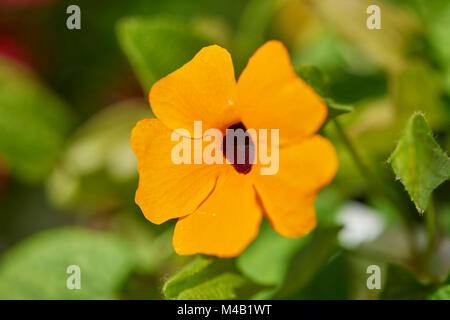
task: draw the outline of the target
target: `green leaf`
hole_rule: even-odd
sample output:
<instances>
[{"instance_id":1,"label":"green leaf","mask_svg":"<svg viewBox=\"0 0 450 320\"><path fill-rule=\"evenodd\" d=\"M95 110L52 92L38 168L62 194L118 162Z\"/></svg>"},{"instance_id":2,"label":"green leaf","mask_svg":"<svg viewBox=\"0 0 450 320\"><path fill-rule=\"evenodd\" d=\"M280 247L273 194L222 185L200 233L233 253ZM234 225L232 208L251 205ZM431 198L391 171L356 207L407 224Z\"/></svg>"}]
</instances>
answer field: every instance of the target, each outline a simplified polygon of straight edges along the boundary
<instances>
[{"instance_id":1,"label":"green leaf","mask_svg":"<svg viewBox=\"0 0 450 320\"><path fill-rule=\"evenodd\" d=\"M264 288L254 283L247 279L238 272L234 265L234 260L230 259L219 259L199 256L191 263L186 266L178 273L169 279L165 284L163 290L164 296L168 299L185 299L190 300L203 299L243 299L248 298Z\"/></svg>"},{"instance_id":2,"label":"green leaf","mask_svg":"<svg viewBox=\"0 0 450 320\"><path fill-rule=\"evenodd\" d=\"M268 222L264 221L262 225L258 236L242 254L236 259L237 266L241 272L249 278L258 283L268 285L280 284L283 280L287 271L291 259L297 250L303 245L308 242L309 237L302 237L295 239L291 239L280 236L273 230Z\"/></svg>"},{"instance_id":3,"label":"green leaf","mask_svg":"<svg viewBox=\"0 0 450 320\"><path fill-rule=\"evenodd\" d=\"M112 298L128 274L131 268L127 245L119 238L110 234L79 228L62 228L44 232L34 235L7 252L0 262L0 299L108 299ZM65 272L70 265L76 265L80 267L81 289L68 289L66 285L67 278L71 275Z\"/></svg>"},{"instance_id":4,"label":"green leaf","mask_svg":"<svg viewBox=\"0 0 450 320\"><path fill-rule=\"evenodd\" d=\"M353 283L358 276L352 268L353 267L348 256L342 252L340 252L331 257L330 261L323 267L307 286L294 296L289 298L304 300L304 299L315 300L337 300L352 299L351 291ZM365 287L365 280L362 281Z\"/></svg>"},{"instance_id":5,"label":"green leaf","mask_svg":"<svg viewBox=\"0 0 450 320\"><path fill-rule=\"evenodd\" d=\"M301 65L294 68L297 74L301 78L310 86L322 97L324 98L328 108L328 115L327 120L329 120L343 114L353 111L353 106L339 104L335 102L331 98L327 98L328 94L328 78L326 74L319 68L313 65Z\"/></svg>"},{"instance_id":6,"label":"green leaf","mask_svg":"<svg viewBox=\"0 0 450 320\"><path fill-rule=\"evenodd\" d=\"M87 208L94 206L112 207L117 205L119 201L130 199L135 191L137 176L137 162L129 141L131 130L139 120L154 117L144 99L129 99L104 109L84 123L75 133L70 140L66 149L61 156L60 160L47 181L47 194L54 205L62 208L83 206Z\"/></svg>"},{"instance_id":7,"label":"green leaf","mask_svg":"<svg viewBox=\"0 0 450 320\"><path fill-rule=\"evenodd\" d=\"M337 221L337 215L339 211L343 204L343 196L340 189L335 186L327 186L320 191L314 203L318 224L318 225L322 227L329 226L327 227L334 226L332 227L339 225Z\"/></svg>"},{"instance_id":8,"label":"green leaf","mask_svg":"<svg viewBox=\"0 0 450 320\"><path fill-rule=\"evenodd\" d=\"M310 245L313 234L303 237L293 239L284 237L275 232L267 221L263 221L258 236L240 256L236 260L236 266L245 276L259 284L281 286L285 279L294 256L305 247ZM340 206L340 202L328 187L319 193L319 196L315 203L318 221L321 228L325 226L336 227L334 213ZM257 298L269 298L276 290L266 291Z\"/></svg>"},{"instance_id":9,"label":"green leaf","mask_svg":"<svg viewBox=\"0 0 450 320\"><path fill-rule=\"evenodd\" d=\"M111 231L126 239L130 246L130 253L133 257L135 262L135 271L141 275L155 274L169 263L171 258L175 257L182 261L184 257L176 256L172 244L173 231L171 227L164 224L159 226L149 223L142 214L130 210L117 213L112 218L110 223L111 227Z\"/></svg>"},{"instance_id":10,"label":"green leaf","mask_svg":"<svg viewBox=\"0 0 450 320\"><path fill-rule=\"evenodd\" d=\"M334 118L340 115L351 112L354 110L353 106L348 105L344 105L336 103L331 99L325 99L326 102L328 107L328 113L327 120L329 120Z\"/></svg>"},{"instance_id":11,"label":"green leaf","mask_svg":"<svg viewBox=\"0 0 450 320\"><path fill-rule=\"evenodd\" d=\"M270 20L275 12L279 0L250 0L243 11L240 21L236 38L236 56L235 63L238 71L241 71L247 62L248 58L252 55L255 50L264 43L266 31Z\"/></svg>"},{"instance_id":12,"label":"green leaf","mask_svg":"<svg viewBox=\"0 0 450 320\"><path fill-rule=\"evenodd\" d=\"M317 92L320 96L324 97L328 95L328 79L324 72L319 68L313 65L301 65L296 67L295 66L295 71L300 78L301 78Z\"/></svg>"},{"instance_id":13,"label":"green leaf","mask_svg":"<svg viewBox=\"0 0 450 320\"><path fill-rule=\"evenodd\" d=\"M435 140L429 127L423 115L419 113L415 113L409 120L401 136L396 148L388 160L392 167L398 179L402 182L419 211L422 212L426 210L430 196L433 190L450 177L450 159L440 147Z\"/></svg>"},{"instance_id":14,"label":"green leaf","mask_svg":"<svg viewBox=\"0 0 450 320\"><path fill-rule=\"evenodd\" d=\"M314 232L309 242L300 249L294 256L281 286L277 293L275 295L276 298L286 298L298 292L307 286L322 267L338 249L337 235L341 228L339 227L329 227L323 228L318 227Z\"/></svg>"},{"instance_id":15,"label":"green leaf","mask_svg":"<svg viewBox=\"0 0 450 320\"><path fill-rule=\"evenodd\" d=\"M428 297L427 299L432 300L450 300L450 285L448 285L441 287L441 288L429 296Z\"/></svg>"},{"instance_id":16,"label":"green leaf","mask_svg":"<svg viewBox=\"0 0 450 320\"><path fill-rule=\"evenodd\" d=\"M404 268L399 266L394 265L390 265L388 269L386 282L384 285L383 291L381 295L382 299L394 300L401 299L414 300L418 300L425 299L434 287L427 285L421 284L411 272Z\"/></svg>"},{"instance_id":17,"label":"green leaf","mask_svg":"<svg viewBox=\"0 0 450 320\"><path fill-rule=\"evenodd\" d=\"M66 136L72 125L71 114L65 103L56 96L48 89L42 85L30 71L21 66L17 65L11 61L0 58L0 157L4 160L11 174L26 182L39 182L45 177L52 166L58 153L64 142Z\"/></svg>"},{"instance_id":18,"label":"green leaf","mask_svg":"<svg viewBox=\"0 0 450 320\"><path fill-rule=\"evenodd\" d=\"M148 92L153 83L180 67L193 58L196 53L203 47L210 43L200 35L195 33L187 24L180 20L160 17L146 18L141 18L133 17L123 19L118 23L117 30L120 44L123 49L140 80L145 92Z\"/></svg>"}]
</instances>

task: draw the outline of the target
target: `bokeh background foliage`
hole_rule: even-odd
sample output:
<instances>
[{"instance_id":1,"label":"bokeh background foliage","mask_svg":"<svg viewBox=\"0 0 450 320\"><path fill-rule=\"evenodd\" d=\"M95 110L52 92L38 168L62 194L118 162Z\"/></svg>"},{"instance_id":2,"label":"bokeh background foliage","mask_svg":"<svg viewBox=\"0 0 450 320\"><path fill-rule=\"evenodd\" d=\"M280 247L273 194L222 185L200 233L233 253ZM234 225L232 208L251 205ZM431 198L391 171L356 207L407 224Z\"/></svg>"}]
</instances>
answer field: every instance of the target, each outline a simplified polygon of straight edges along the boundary
<instances>
[{"instance_id":1,"label":"bokeh background foliage","mask_svg":"<svg viewBox=\"0 0 450 320\"><path fill-rule=\"evenodd\" d=\"M81 9L81 30L69 30L65 27L66 9L74 1L38 0L27 3L0 0L0 299L219 299L249 298L304 299L450 299L450 212L449 159L446 153L450 145L450 5L447 0L388 0L376 2L363 0L213 0L109 1L107 5L99 1L76 1ZM315 204L319 222L317 229L304 238L289 239L279 236L264 221L258 238L236 259L176 256L171 245L173 221L157 226L147 222L133 201L137 182L136 161L129 145L130 130L139 119L153 117L146 98L148 90L155 81L184 64L203 46L215 43L227 48L233 55L237 76L254 50L268 39L279 39L288 46L296 72L326 99L331 113L321 132L335 143L341 167L333 184L321 191ZM381 7L382 30L366 29L366 6L376 3ZM80 265L83 289L70 291L66 287L68 265ZM381 290L369 290L366 285L368 266L374 264L381 267Z\"/></svg>"}]
</instances>

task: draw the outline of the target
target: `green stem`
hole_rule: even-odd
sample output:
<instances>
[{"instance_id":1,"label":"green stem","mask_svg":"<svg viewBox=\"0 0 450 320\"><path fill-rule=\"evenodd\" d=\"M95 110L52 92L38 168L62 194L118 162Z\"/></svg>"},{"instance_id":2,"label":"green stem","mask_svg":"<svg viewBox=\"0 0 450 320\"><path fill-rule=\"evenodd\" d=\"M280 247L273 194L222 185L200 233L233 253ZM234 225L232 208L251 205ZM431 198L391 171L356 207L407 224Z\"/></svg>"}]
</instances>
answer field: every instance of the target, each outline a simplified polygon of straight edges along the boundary
<instances>
[{"instance_id":1,"label":"green stem","mask_svg":"<svg viewBox=\"0 0 450 320\"><path fill-rule=\"evenodd\" d=\"M412 254L416 255L417 251L415 247L414 235L413 229L413 225L407 215L404 207L393 194L391 194L378 178L370 169L368 166L366 166L353 144L339 122L335 117L333 121L337 130L337 132L350 154L354 162L361 174L365 180L368 187L370 191L380 195L386 199L396 208L408 230L408 235L410 239Z\"/></svg>"},{"instance_id":2,"label":"green stem","mask_svg":"<svg viewBox=\"0 0 450 320\"><path fill-rule=\"evenodd\" d=\"M366 181L366 183L370 190L374 192L383 196L397 208L400 212L404 212L404 208L396 199L382 184L379 180L365 164L362 160L356 149L339 122L335 117L334 121L337 131L341 139L345 145L361 174Z\"/></svg>"},{"instance_id":3,"label":"green stem","mask_svg":"<svg viewBox=\"0 0 450 320\"><path fill-rule=\"evenodd\" d=\"M362 175L366 181L367 185L372 189L378 189L378 186L373 183L374 181L371 176L371 173L367 166L364 163L346 133L337 119L336 118L333 120L338 133L342 141L345 145L357 167Z\"/></svg>"}]
</instances>

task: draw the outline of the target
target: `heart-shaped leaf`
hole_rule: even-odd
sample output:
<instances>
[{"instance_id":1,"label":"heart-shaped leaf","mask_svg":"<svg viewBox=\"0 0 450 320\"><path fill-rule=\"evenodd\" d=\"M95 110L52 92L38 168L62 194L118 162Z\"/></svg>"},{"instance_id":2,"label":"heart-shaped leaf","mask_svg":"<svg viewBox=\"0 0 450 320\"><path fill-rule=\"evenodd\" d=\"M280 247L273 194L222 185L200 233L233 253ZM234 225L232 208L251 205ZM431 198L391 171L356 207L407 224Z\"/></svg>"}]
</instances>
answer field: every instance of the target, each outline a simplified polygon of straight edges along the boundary
<instances>
[{"instance_id":1,"label":"heart-shaped leaf","mask_svg":"<svg viewBox=\"0 0 450 320\"><path fill-rule=\"evenodd\" d=\"M419 113L415 113L409 120L394 151L388 160L392 167L397 177L403 184L420 213L426 210L432 191L445 181L449 179L450 175L450 159L437 143L434 138L432 132L427 123L423 115Z\"/></svg>"}]
</instances>

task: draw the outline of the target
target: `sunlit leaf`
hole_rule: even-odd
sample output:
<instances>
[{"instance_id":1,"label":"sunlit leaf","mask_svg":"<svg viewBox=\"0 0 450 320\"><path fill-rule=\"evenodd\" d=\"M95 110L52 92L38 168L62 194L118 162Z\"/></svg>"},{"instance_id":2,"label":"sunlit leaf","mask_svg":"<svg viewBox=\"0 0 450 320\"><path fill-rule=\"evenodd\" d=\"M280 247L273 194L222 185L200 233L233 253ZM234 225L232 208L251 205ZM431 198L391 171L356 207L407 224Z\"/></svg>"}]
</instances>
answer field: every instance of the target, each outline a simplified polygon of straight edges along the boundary
<instances>
[{"instance_id":1,"label":"sunlit leaf","mask_svg":"<svg viewBox=\"0 0 450 320\"><path fill-rule=\"evenodd\" d=\"M34 235L13 248L4 255L0 261L0 299L112 299L132 267L129 257L127 244L117 237L107 233L97 232L79 228L61 228ZM71 274L66 273L67 268L72 265L80 266L80 289L68 289L66 283L67 279Z\"/></svg>"},{"instance_id":2,"label":"sunlit leaf","mask_svg":"<svg viewBox=\"0 0 450 320\"><path fill-rule=\"evenodd\" d=\"M388 161L391 165L397 177L403 184L420 212L426 210L430 196L433 190L450 177L450 159L440 147L435 140L429 127L423 115L419 113L415 113L408 122L401 136L396 148L390 157Z\"/></svg>"},{"instance_id":3,"label":"sunlit leaf","mask_svg":"<svg viewBox=\"0 0 450 320\"><path fill-rule=\"evenodd\" d=\"M21 66L17 65L11 61L0 58L0 157L5 161L8 172L26 182L36 182L42 180L51 168L60 149L72 125L71 112L62 100L44 86L40 82L30 71Z\"/></svg>"},{"instance_id":4,"label":"sunlit leaf","mask_svg":"<svg viewBox=\"0 0 450 320\"><path fill-rule=\"evenodd\" d=\"M427 299L432 300L450 300L450 285L448 285L441 287L441 288L429 296L428 297Z\"/></svg>"},{"instance_id":5,"label":"sunlit leaf","mask_svg":"<svg viewBox=\"0 0 450 320\"><path fill-rule=\"evenodd\" d=\"M252 282L239 273L234 265L234 260L226 259L219 259L208 257L201 257L199 256L191 263L186 266L178 273L170 278L165 284L163 290L164 296L168 299L182 299L193 300L198 299L202 300L211 299L243 299L248 298L257 292L265 288Z\"/></svg>"}]
</instances>

